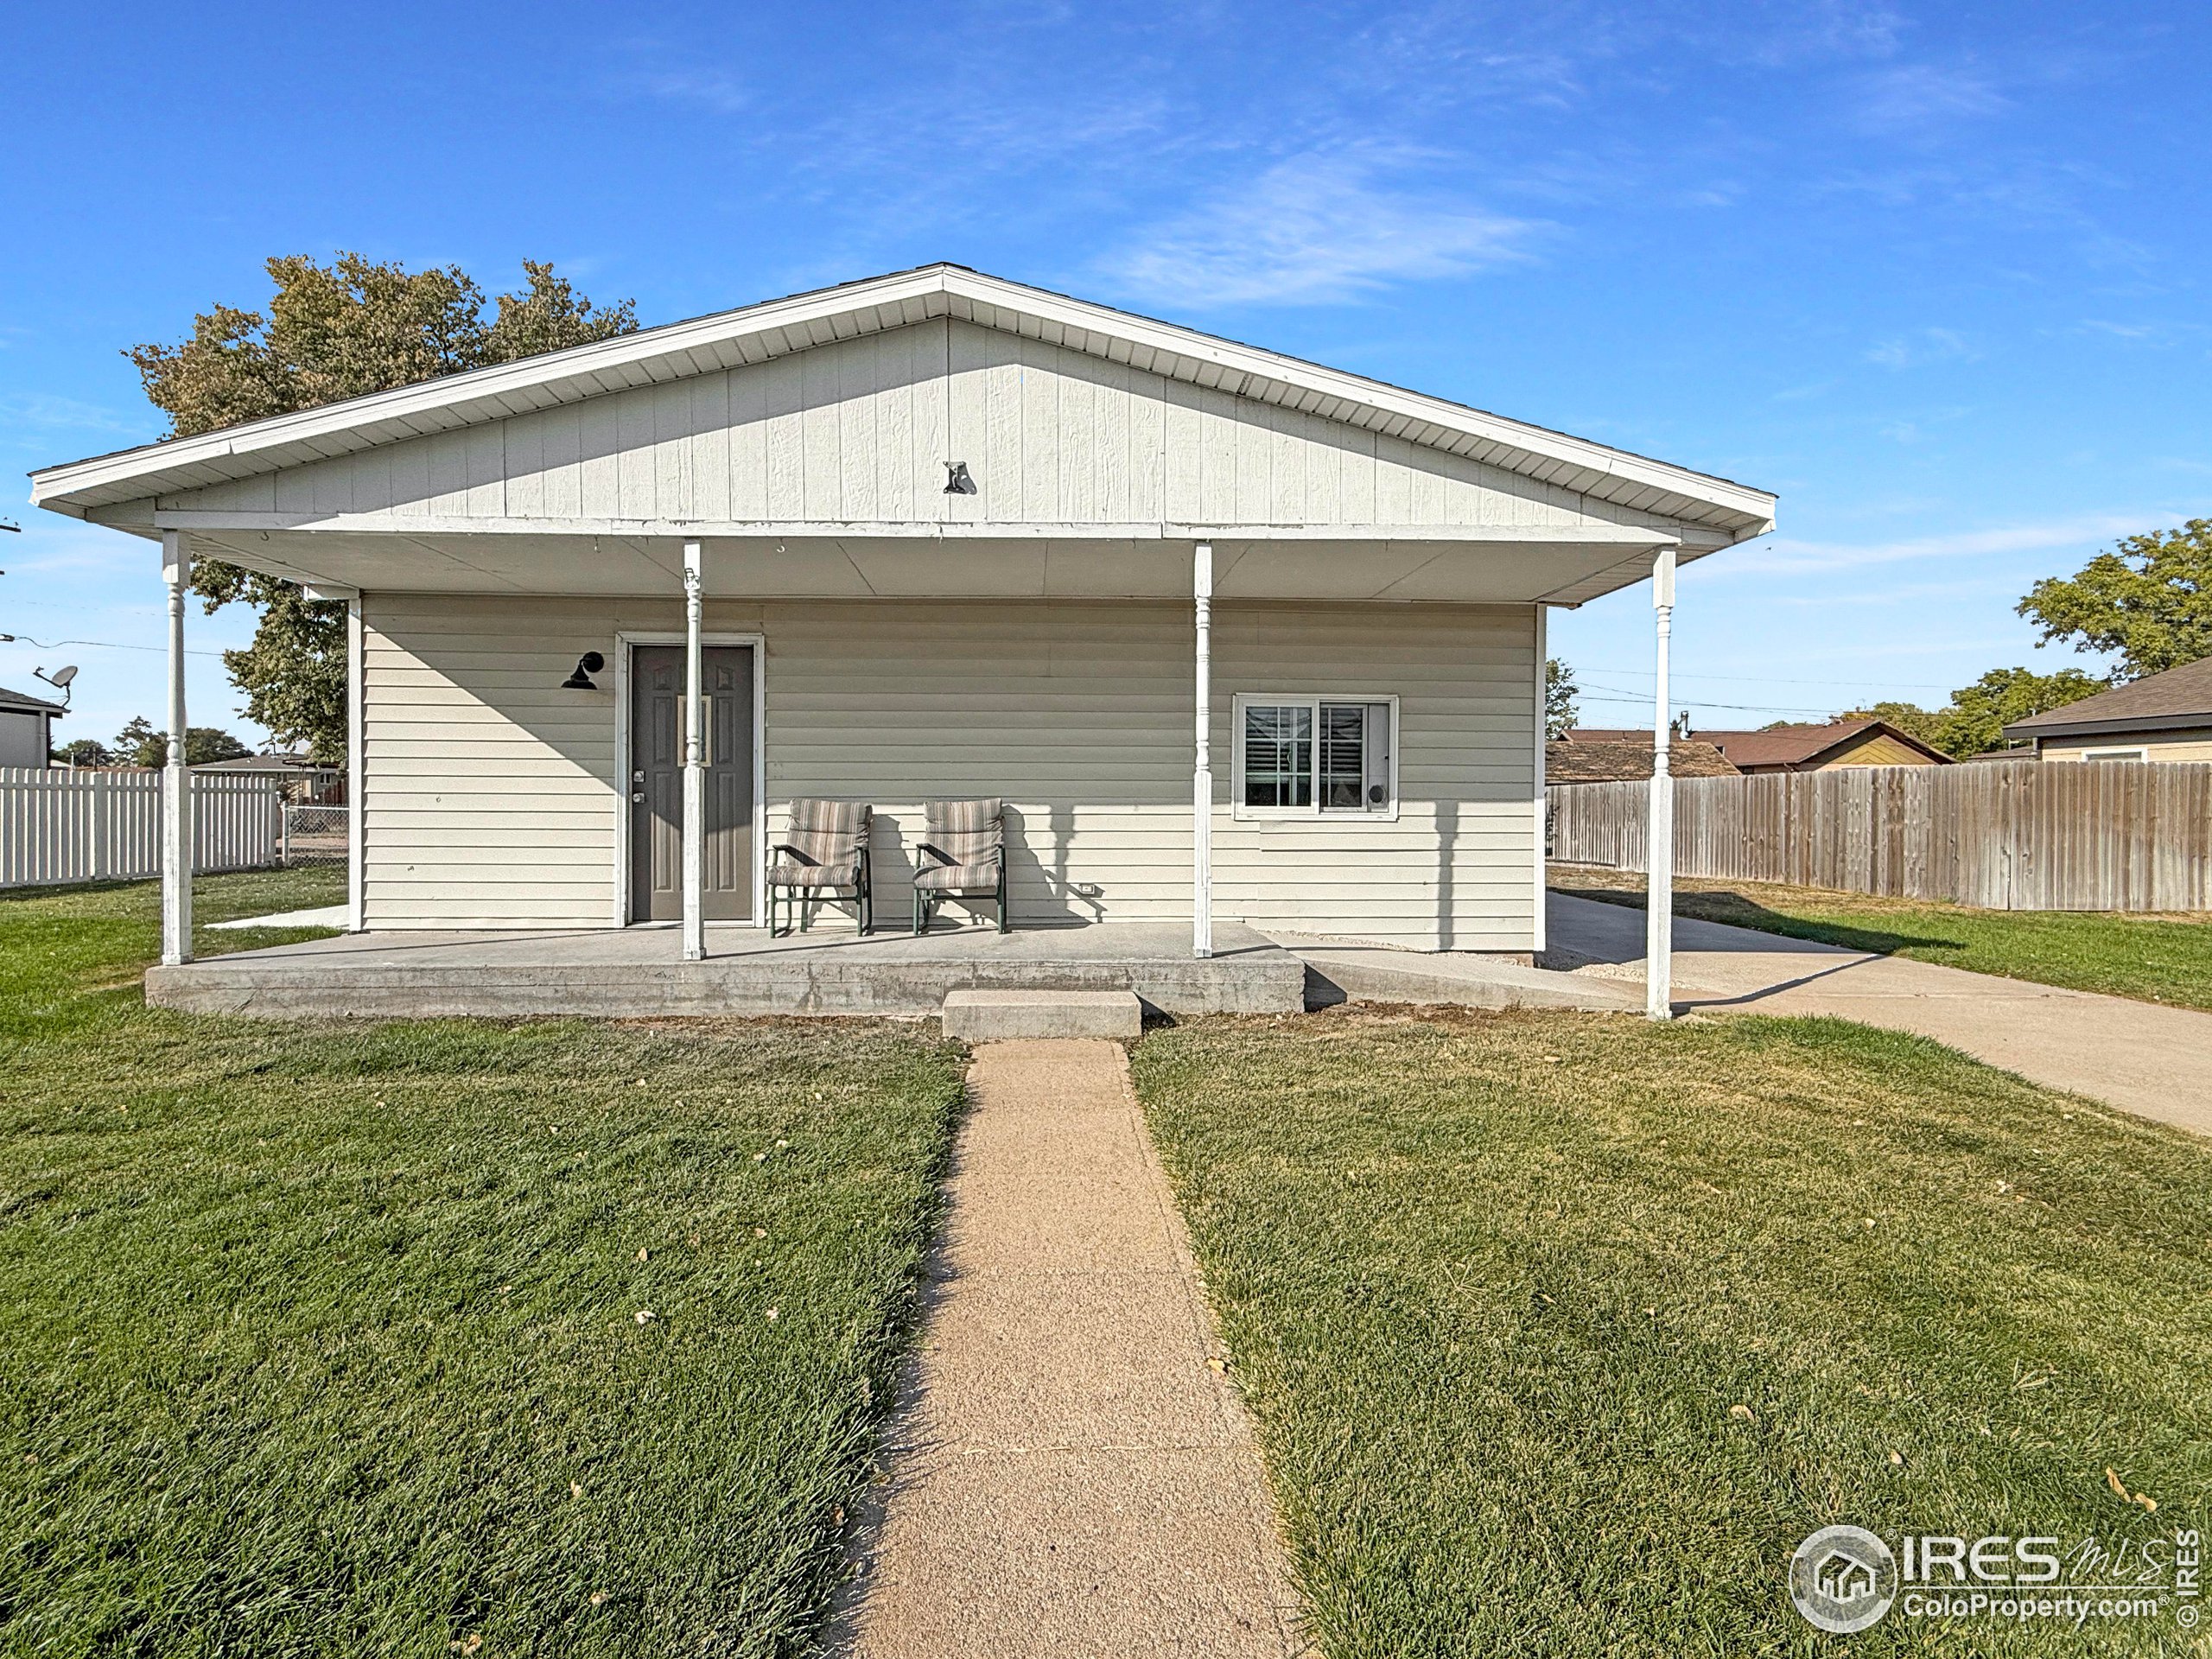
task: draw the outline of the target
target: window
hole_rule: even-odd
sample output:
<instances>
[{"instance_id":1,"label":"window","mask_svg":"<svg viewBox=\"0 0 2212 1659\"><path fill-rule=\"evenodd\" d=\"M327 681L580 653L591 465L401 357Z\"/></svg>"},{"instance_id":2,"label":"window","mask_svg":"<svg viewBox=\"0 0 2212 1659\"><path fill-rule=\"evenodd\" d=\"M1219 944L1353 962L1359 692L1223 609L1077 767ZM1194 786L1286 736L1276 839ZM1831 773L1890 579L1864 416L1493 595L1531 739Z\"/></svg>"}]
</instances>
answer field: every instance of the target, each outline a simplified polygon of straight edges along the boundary
<instances>
[{"instance_id":1,"label":"window","mask_svg":"<svg viewBox=\"0 0 2212 1659\"><path fill-rule=\"evenodd\" d=\"M2109 760L2144 760L2147 759L2147 750L2143 747L2092 749L2083 751L2081 759L2086 761Z\"/></svg>"},{"instance_id":2,"label":"window","mask_svg":"<svg viewBox=\"0 0 2212 1659\"><path fill-rule=\"evenodd\" d=\"M1307 817L1321 815L1394 815L1396 808L1394 743L1395 698L1325 698L1255 694L1236 699L1235 810L1239 817Z\"/></svg>"}]
</instances>

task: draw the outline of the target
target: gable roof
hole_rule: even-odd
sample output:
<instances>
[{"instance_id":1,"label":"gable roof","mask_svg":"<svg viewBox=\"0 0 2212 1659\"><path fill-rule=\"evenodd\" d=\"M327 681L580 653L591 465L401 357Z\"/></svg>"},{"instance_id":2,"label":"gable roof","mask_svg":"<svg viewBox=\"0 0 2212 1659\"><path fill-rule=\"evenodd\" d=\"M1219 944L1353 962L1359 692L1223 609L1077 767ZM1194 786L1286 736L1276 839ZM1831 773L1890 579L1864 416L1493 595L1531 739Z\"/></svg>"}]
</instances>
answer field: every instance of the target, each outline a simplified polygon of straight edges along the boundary
<instances>
[{"instance_id":1,"label":"gable roof","mask_svg":"<svg viewBox=\"0 0 2212 1659\"><path fill-rule=\"evenodd\" d=\"M2005 729L2007 737L2047 737L2063 733L2147 730L2182 724L2212 723L2212 657L2207 657L2007 725Z\"/></svg>"},{"instance_id":2,"label":"gable roof","mask_svg":"<svg viewBox=\"0 0 2212 1659\"><path fill-rule=\"evenodd\" d=\"M33 503L79 518L102 506L195 488L645 385L754 364L834 341L947 316L1038 340L1166 377L1297 410L1469 458L1633 510L1709 527L1736 541L1770 530L1776 497L1755 488L1386 384L944 263L798 295L302 411L42 469L31 474Z\"/></svg>"},{"instance_id":3,"label":"gable roof","mask_svg":"<svg viewBox=\"0 0 2212 1659\"><path fill-rule=\"evenodd\" d=\"M1630 739L1592 741L1586 731L1577 734L1572 741L1554 741L1546 745L1545 780L1548 785L1649 779L1654 770L1650 733L1643 732L1641 742ZM1669 772L1675 777L1713 777L1738 775L1738 770L1711 743L1692 738L1669 743Z\"/></svg>"},{"instance_id":4,"label":"gable roof","mask_svg":"<svg viewBox=\"0 0 2212 1659\"><path fill-rule=\"evenodd\" d=\"M1877 731L1925 755L1931 764L1949 764L1953 759L1885 721L1866 717L1859 720L1780 726L1758 730L1696 730L1694 738L1715 747L1738 771L1759 766L1797 767L1813 763L1836 748ZM1573 742L1637 741L1648 750L1651 741L1649 728L1575 728L1569 735Z\"/></svg>"},{"instance_id":5,"label":"gable roof","mask_svg":"<svg viewBox=\"0 0 2212 1659\"><path fill-rule=\"evenodd\" d=\"M1951 758L1886 721L1870 719L1785 726L1751 731L1701 731L1698 734L1716 746L1739 768L1770 766L1798 767L1815 764L1835 750L1872 734L1885 735L1924 756L1930 764L1948 764Z\"/></svg>"}]
</instances>

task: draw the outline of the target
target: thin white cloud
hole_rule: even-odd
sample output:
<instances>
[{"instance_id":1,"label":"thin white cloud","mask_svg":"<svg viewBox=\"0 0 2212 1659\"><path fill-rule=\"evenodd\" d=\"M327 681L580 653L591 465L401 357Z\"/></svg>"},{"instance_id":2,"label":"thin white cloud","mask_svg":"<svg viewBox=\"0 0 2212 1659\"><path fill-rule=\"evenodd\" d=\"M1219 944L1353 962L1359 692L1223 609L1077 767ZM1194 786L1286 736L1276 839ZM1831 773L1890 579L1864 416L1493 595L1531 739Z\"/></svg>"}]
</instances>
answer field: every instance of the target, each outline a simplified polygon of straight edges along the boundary
<instances>
[{"instance_id":1,"label":"thin white cloud","mask_svg":"<svg viewBox=\"0 0 2212 1659\"><path fill-rule=\"evenodd\" d=\"M673 102L695 104L721 114L734 114L747 109L754 101L750 89L734 75L721 69L708 68L648 73L637 77L636 88L650 97Z\"/></svg>"},{"instance_id":2,"label":"thin white cloud","mask_svg":"<svg viewBox=\"0 0 2212 1659\"><path fill-rule=\"evenodd\" d=\"M2185 515L2169 510L2084 515L2072 518L1866 543L1815 542L1778 537L1758 546L1745 563L1771 571L1830 571L1915 561L1952 561L2047 549L2079 546L2171 525Z\"/></svg>"},{"instance_id":3,"label":"thin white cloud","mask_svg":"<svg viewBox=\"0 0 2212 1659\"><path fill-rule=\"evenodd\" d=\"M1854 118L1860 129L1883 137L1916 136L1964 120L1996 114L2012 106L1986 74L1968 68L1946 68L1926 63L1905 63L1885 67L1862 78L1857 85Z\"/></svg>"},{"instance_id":4,"label":"thin white cloud","mask_svg":"<svg viewBox=\"0 0 2212 1659\"><path fill-rule=\"evenodd\" d=\"M143 432L149 423L146 419L127 420L115 410L60 395L33 393L0 398L0 428L10 426L43 429L69 429L130 434Z\"/></svg>"},{"instance_id":5,"label":"thin white cloud","mask_svg":"<svg viewBox=\"0 0 2212 1659\"><path fill-rule=\"evenodd\" d=\"M1246 303L1312 303L1347 301L1394 282L1449 277L1529 257L1530 246L1548 227L1541 222L1492 213L1457 197L1401 181L1408 164L1402 160L1354 151L1300 156L1277 163L1241 188L1221 193L1154 227L1136 246L1101 262L1109 280L1147 299L1201 307Z\"/></svg>"},{"instance_id":6,"label":"thin white cloud","mask_svg":"<svg viewBox=\"0 0 2212 1659\"><path fill-rule=\"evenodd\" d=\"M1904 370L1940 362L1968 359L1977 355L1964 336L1949 328L1929 327L1885 340L1866 353L1867 360L1894 370Z\"/></svg>"}]
</instances>

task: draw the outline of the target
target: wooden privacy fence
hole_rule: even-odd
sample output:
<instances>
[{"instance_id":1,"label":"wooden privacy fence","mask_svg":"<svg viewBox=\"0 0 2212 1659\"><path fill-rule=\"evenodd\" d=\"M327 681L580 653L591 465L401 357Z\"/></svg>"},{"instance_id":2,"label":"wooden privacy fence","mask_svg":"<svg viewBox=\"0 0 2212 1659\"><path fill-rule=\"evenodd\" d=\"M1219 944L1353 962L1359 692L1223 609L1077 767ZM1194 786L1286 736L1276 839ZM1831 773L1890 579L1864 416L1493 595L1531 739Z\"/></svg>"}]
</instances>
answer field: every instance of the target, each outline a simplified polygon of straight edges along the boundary
<instances>
[{"instance_id":1,"label":"wooden privacy fence","mask_svg":"<svg viewBox=\"0 0 2212 1659\"><path fill-rule=\"evenodd\" d=\"M2023 762L1871 768L1675 780L1675 874L1793 884L2012 910L2189 911L2212 908L2212 765L2126 761ZM1639 781L1553 786L1547 790L1551 858L1634 871L1645 869L1647 784Z\"/></svg>"},{"instance_id":2,"label":"wooden privacy fence","mask_svg":"<svg viewBox=\"0 0 2212 1659\"><path fill-rule=\"evenodd\" d=\"M160 870L162 772L150 770L92 772L48 768L0 768L0 888L156 876ZM279 862L283 802L276 779L196 774L192 779L196 874L209 874L268 867Z\"/></svg>"}]
</instances>

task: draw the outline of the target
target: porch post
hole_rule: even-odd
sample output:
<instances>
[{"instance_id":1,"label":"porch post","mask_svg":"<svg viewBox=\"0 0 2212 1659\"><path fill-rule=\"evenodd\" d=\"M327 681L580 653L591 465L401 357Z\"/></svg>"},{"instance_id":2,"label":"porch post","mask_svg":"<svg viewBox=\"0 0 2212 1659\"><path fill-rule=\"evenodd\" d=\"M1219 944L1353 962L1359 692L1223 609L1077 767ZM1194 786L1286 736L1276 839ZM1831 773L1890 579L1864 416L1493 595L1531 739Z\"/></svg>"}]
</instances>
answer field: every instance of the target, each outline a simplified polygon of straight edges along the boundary
<instances>
[{"instance_id":1,"label":"porch post","mask_svg":"<svg viewBox=\"0 0 2212 1659\"><path fill-rule=\"evenodd\" d=\"M1193 793L1193 956L1207 959L1212 955L1211 843L1213 783L1211 764L1211 618L1213 586L1213 551L1210 543L1199 543L1194 548L1195 677L1195 741Z\"/></svg>"},{"instance_id":2,"label":"porch post","mask_svg":"<svg viewBox=\"0 0 2212 1659\"><path fill-rule=\"evenodd\" d=\"M1653 576L1656 629L1656 681L1653 766L1648 815L1647 885L1647 1015L1662 1022L1671 1018L1672 868L1674 854L1670 747L1669 653L1676 560L1676 549L1669 545L1656 555Z\"/></svg>"},{"instance_id":3,"label":"porch post","mask_svg":"<svg viewBox=\"0 0 2212 1659\"><path fill-rule=\"evenodd\" d=\"M365 648L361 598L356 594L347 599L347 759L346 787L348 819L346 931L359 933L365 928L365 814L364 799L365 717Z\"/></svg>"},{"instance_id":4,"label":"porch post","mask_svg":"<svg viewBox=\"0 0 2212 1659\"><path fill-rule=\"evenodd\" d=\"M174 529L162 531L163 573L168 588L168 743L162 794L162 961L165 965L188 963L192 957L192 883L194 863L192 801L185 749L188 729L185 677L184 621L187 590L190 578L190 554L182 532Z\"/></svg>"},{"instance_id":5,"label":"porch post","mask_svg":"<svg viewBox=\"0 0 2212 1659\"><path fill-rule=\"evenodd\" d=\"M703 859L705 829L704 723L702 696L701 543L690 540L683 544L683 579L686 626L686 685L684 708L682 852L683 958L690 962L704 958Z\"/></svg>"}]
</instances>

